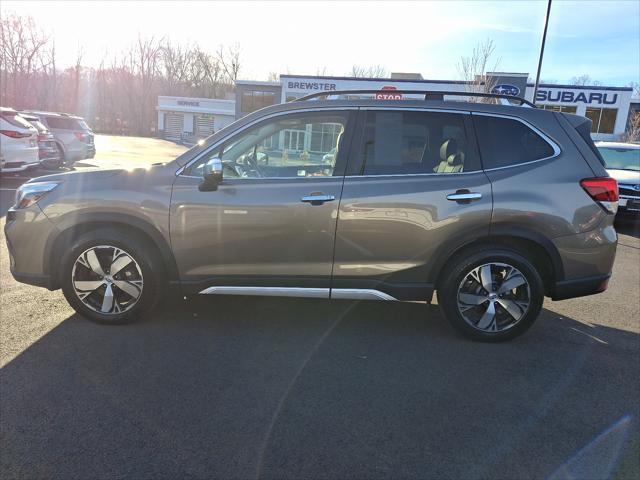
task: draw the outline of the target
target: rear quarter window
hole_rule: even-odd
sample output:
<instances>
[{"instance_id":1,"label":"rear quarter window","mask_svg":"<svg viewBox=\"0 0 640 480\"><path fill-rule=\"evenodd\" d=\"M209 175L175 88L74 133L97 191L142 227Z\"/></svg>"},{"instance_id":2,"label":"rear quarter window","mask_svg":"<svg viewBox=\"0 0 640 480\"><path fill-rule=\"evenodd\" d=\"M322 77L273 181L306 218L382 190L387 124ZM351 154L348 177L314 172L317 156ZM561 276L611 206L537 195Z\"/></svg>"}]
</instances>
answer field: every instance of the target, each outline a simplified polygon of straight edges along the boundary
<instances>
[{"instance_id":1,"label":"rear quarter window","mask_svg":"<svg viewBox=\"0 0 640 480\"><path fill-rule=\"evenodd\" d=\"M70 118L66 117L46 117L46 121L50 129L73 130L78 130L80 129L75 119Z\"/></svg>"},{"instance_id":2,"label":"rear quarter window","mask_svg":"<svg viewBox=\"0 0 640 480\"><path fill-rule=\"evenodd\" d=\"M525 124L515 119L478 115L473 115L474 125L476 130L483 166L486 169L505 167L520 164L552 157L555 152L553 147L535 131Z\"/></svg>"}]
</instances>

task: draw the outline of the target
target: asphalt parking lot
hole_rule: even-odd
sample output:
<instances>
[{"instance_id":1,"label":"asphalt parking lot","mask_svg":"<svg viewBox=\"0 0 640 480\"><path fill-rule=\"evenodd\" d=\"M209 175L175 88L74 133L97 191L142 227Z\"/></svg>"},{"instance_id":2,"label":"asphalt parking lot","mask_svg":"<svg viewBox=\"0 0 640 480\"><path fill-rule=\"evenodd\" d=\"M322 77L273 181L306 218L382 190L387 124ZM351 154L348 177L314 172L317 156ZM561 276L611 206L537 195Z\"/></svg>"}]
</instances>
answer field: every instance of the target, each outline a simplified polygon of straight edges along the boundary
<instances>
[{"instance_id":1,"label":"asphalt parking lot","mask_svg":"<svg viewBox=\"0 0 640 480\"><path fill-rule=\"evenodd\" d=\"M456 336L434 304L335 301L331 300L224 297L168 301L151 320L128 326L109 327L92 324L73 313L61 294L17 283L10 276L4 236L0 233L0 476L4 478L435 478L439 479L502 478L639 478L640 470L640 227L631 221L619 223L619 249L609 290L599 295L560 302L546 301L540 318L527 335L499 345L474 343ZM83 163L100 167L154 162L177 155L182 148L160 140L97 137L97 158ZM0 210L4 216L20 178L2 178ZM144 147L149 158L129 154Z\"/></svg>"}]
</instances>

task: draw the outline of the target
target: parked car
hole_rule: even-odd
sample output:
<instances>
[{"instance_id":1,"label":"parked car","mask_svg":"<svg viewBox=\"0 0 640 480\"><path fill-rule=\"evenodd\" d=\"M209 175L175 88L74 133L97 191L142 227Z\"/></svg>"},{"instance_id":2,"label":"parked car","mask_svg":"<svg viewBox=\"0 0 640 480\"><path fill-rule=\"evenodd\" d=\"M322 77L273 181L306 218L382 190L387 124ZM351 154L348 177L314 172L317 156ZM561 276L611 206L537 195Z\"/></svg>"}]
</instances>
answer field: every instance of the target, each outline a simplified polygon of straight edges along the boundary
<instances>
[{"instance_id":1,"label":"parked car","mask_svg":"<svg viewBox=\"0 0 640 480\"><path fill-rule=\"evenodd\" d=\"M619 189L619 213L624 215L629 214L636 216L640 214L640 144L609 142L597 142L596 145L602 157L609 175L617 180Z\"/></svg>"},{"instance_id":2,"label":"parked car","mask_svg":"<svg viewBox=\"0 0 640 480\"><path fill-rule=\"evenodd\" d=\"M298 100L252 112L170 162L136 170L101 170L53 175L27 182L17 192L15 206L8 211L5 231L11 257L11 270L16 280L53 289L61 288L70 304L84 317L103 323L130 322L150 312L169 288L184 294L266 295L343 299L412 300L431 301L434 291L447 318L460 332L481 341L501 341L520 335L534 323L546 296L559 300L602 292L608 287L618 239L613 224L618 198L616 181L608 176L590 137L591 121L575 115L519 106L434 100L423 100ZM237 162L259 147L269 156L269 164ZM305 163L289 161L288 151L306 151ZM335 148L335 162L322 161Z\"/></svg>"},{"instance_id":3,"label":"parked car","mask_svg":"<svg viewBox=\"0 0 640 480\"><path fill-rule=\"evenodd\" d=\"M0 170L4 173L24 171L28 169L37 167L39 163L39 151L37 141L37 130L19 115L15 110L2 107L0 110Z\"/></svg>"},{"instance_id":4,"label":"parked car","mask_svg":"<svg viewBox=\"0 0 640 480\"><path fill-rule=\"evenodd\" d=\"M60 156L63 160L64 165L71 166L78 160L93 158L96 152L95 148L93 132L84 120L80 117L64 113L45 112L35 111L22 112L24 113L37 116L40 120L51 132L54 136L56 141Z\"/></svg>"},{"instance_id":5,"label":"parked car","mask_svg":"<svg viewBox=\"0 0 640 480\"><path fill-rule=\"evenodd\" d=\"M38 116L21 113L20 116L29 122L32 126L36 128L38 132L37 142L38 142L40 165L48 169L56 169L62 166L63 162L58 149L54 136L40 120Z\"/></svg>"}]
</instances>

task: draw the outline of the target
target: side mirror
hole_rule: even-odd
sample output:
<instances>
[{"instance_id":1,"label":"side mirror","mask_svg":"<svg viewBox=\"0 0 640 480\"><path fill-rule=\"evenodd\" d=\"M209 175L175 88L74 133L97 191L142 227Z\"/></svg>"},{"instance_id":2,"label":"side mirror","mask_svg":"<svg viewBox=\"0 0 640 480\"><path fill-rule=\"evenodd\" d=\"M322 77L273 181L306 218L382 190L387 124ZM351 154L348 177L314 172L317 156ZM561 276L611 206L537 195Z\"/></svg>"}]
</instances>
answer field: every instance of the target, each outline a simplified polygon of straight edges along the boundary
<instances>
[{"instance_id":1,"label":"side mirror","mask_svg":"<svg viewBox=\"0 0 640 480\"><path fill-rule=\"evenodd\" d=\"M221 158L215 157L208 160L203 167L203 179L199 186L199 191L213 191L217 190L218 186L222 181L223 177L223 168Z\"/></svg>"}]
</instances>

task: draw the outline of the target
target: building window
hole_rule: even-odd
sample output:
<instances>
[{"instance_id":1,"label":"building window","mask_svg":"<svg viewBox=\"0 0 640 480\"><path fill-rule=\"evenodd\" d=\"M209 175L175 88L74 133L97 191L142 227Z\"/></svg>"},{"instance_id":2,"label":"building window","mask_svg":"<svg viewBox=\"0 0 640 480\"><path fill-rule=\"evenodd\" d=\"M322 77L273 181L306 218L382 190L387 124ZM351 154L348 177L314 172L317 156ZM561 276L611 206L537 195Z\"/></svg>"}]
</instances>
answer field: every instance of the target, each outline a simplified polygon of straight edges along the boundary
<instances>
[{"instance_id":1,"label":"building window","mask_svg":"<svg viewBox=\"0 0 640 480\"><path fill-rule=\"evenodd\" d=\"M272 92L252 90L242 91L241 108L242 113L249 113L271 105L275 104L275 93Z\"/></svg>"},{"instance_id":2,"label":"building window","mask_svg":"<svg viewBox=\"0 0 640 480\"><path fill-rule=\"evenodd\" d=\"M312 125L310 150L314 152L326 152L332 148L337 144L338 138L343 129L342 124L321 123L317 123Z\"/></svg>"},{"instance_id":3,"label":"building window","mask_svg":"<svg viewBox=\"0 0 640 480\"><path fill-rule=\"evenodd\" d=\"M614 133L614 128L618 110L610 108L600 108L588 107L586 110L585 116L592 121L591 133L612 134Z\"/></svg>"},{"instance_id":4,"label":"building window","mask_svg":"<svg viewBox=\"0 0 640 480\"><path fill-rule=\"evenodd\" d=\"M577 110L577 107L573 106L555 105L541 105L542 109L549 110L557 112L561 112L565 113L576 114Z\"/></svg>"}]
</instances>

